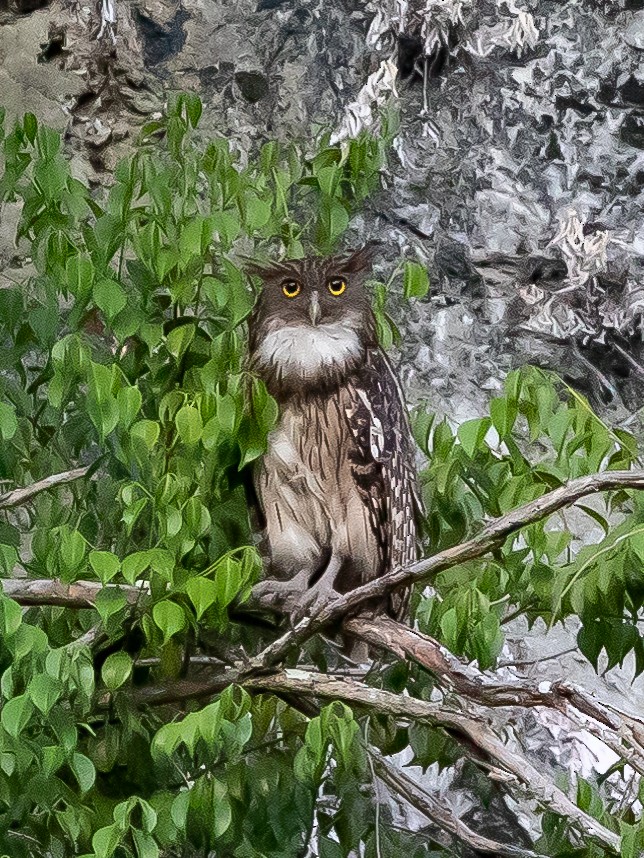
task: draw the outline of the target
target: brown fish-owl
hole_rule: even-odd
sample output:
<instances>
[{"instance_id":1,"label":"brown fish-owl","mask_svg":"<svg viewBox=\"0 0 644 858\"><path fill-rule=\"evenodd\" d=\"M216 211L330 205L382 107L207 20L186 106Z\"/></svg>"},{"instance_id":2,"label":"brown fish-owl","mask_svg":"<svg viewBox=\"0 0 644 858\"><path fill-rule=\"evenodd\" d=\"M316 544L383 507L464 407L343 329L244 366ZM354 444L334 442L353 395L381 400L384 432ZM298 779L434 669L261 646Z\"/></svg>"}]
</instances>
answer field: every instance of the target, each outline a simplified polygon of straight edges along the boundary
<instances>
[{"instance_id":1,"label":"brown fish-owl","mask_svg":"<svg viewBox=\"0 0 644 858\"><path fill-rule=\"evenodd\" d=\"M365 282L372 252L368 248L329 258L311 257L250 268L265 284L250 320L250 357L252 369L262 378L280 406L278 422L268 439L268 448L254 474L255 489L264 518L270 578L258 586L295 619L316 611L330 595L347 592L397 567L412 563L417 557L416 512L418 508L413 444L403 397L392 366L377 341L375 320ZM406 595L397 592L388 599L387 612L400 618L406 607Z\"/></svg>"}]
</instances>

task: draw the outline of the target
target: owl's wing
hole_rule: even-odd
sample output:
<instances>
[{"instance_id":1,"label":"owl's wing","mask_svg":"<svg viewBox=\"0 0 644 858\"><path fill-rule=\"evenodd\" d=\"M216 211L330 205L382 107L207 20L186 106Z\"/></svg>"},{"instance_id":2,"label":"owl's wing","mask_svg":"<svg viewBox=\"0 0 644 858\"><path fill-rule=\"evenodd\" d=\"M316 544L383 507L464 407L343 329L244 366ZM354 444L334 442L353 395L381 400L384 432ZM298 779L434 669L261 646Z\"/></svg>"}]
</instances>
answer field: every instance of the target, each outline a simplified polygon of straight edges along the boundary
<instances>
[{"instance_id":1,"label":"owl's wing","mask_svg":"<svg viewBox=\"0 0 644 858\"><path fill-rule=\"evenodd\" d=\"M418 558L418 542L415 519L421 512L414 459L414 448L404 400L395 374L384 352L378 348L370 348L367 353L367 359L349 384L350 404L345 410L355 446L350 455L355 482L369 510L370 521L381 550L379 570L374 563L374 576L383 574L395 568L413 563ZM390 609L394 616L401 617L406 609L408 594L399 592L392 595Z\"/></svg>"}]
</instances>

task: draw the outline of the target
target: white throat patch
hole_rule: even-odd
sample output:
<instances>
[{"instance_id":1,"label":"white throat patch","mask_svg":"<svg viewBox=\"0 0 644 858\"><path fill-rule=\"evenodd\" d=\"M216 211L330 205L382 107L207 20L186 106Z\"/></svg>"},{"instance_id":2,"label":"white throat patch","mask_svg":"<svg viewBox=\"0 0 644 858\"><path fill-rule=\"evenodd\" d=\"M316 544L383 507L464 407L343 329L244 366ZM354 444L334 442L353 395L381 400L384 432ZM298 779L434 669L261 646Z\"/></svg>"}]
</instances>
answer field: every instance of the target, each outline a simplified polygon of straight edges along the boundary
<instances>
[{"instance_id":1,"label":"white throat patch","mask_svg":"<svg viewBox=\"0 0 644 858\"><path fill-rule=\"evenodd\" d=\"M284 381L316 381L342 372L361 357L363 350L357 331L345 322L333 322L312 327L307 325L287 326L268 332L254 356L259 367L265 371L272 370Z\"/></svg>"}]
</instances>

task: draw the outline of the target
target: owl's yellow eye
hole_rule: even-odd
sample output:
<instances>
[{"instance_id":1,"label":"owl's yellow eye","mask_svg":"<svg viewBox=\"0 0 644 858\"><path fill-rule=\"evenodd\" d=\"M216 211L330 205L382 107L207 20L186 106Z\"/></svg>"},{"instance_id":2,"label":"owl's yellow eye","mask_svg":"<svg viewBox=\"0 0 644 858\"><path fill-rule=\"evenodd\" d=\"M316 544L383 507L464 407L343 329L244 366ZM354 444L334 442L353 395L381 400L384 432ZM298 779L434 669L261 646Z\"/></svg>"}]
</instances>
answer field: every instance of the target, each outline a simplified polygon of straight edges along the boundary
<instances>
[{"instance_id":1,"label":"owl's yellow eye","mask_svg":"<svg viewBox=\"0 0 644 858\"><path fill-rule=\"evenodd\" d=\"M301 290L301 286L299 282L291 280L285 281L282 285L282 290L284 295L288 298L295 298L299 294Z\"/></svg>"},{"instance_id":2,"label":"owl's yellow eye","mask_svg":"<svg viewBox=\"0 0 644 858\"><path fill-rule=\"evenodd\" d=\"M340 296L346 290L347 284L345 280L341 278L333 278L328 281L327 285L330 292L333 296Z\"/></svg>"}]
</instances>

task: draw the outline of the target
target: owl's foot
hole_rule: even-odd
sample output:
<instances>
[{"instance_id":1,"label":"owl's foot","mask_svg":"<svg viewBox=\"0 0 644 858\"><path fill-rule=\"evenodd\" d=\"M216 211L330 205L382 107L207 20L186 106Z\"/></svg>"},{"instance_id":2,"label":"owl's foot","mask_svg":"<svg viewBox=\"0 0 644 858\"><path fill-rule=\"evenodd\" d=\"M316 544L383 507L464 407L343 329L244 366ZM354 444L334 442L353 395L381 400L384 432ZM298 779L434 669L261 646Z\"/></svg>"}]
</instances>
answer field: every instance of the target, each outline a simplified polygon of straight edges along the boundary
<instances>
[{"instance_id":1,"label":"owl's foot","mask_svg":"<svg viewBox=\"0 0 644 858\"><path fill-rule=\"evenodd\" d=\"M312 617L317 615L329 603L336 600L340 595L331 582L322 578L313 586L298 595L298 599L294 600L290 612L290 617L292 625L294 626L306 617Z\"/></svg>"},{"instance_id":2,"label":"owl's foot","mask_svg":"<svg viewBox=\"0 0 644 858\"><path fill-rule=\"evenodd\" d=\"M291 623L295 625L305 617L314 616L320 612L324 606L338 598L340 594L335 588L335 580L342 566L342 558L333 553L323 573L314 584L309 584L298 592L297 599L293 602L290 612Z\"/></svg>"},{"instance_id":3,"label":"owl's foot","mask_svg":"<svg viewBox=\"0 0 644 858\"><path fill-rule=\"evenodd\" d=\"M308 574L303 571L287 581L269 578L260 582L253 587L249 603L253 607L276 611L290 615L294 603L301 592L307 588Z\"/></svg>"}]
</instances>

